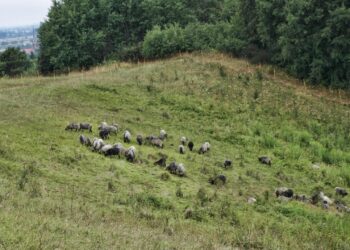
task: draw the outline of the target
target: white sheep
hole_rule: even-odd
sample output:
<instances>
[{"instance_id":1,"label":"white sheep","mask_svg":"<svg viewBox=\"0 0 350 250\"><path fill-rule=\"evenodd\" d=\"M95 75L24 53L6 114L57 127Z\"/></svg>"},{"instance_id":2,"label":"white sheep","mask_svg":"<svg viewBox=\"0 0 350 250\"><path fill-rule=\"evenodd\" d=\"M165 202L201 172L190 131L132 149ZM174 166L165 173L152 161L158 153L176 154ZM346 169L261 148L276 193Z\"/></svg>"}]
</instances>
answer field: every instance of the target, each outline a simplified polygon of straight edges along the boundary
<instances>
[{"instance_id":1,"label":"white sheep","mask_svg":"<svg viewBox=\"0 0 350 250\"><path fill-rule=\"evenodd\" d=\"M99 138L94 138L93 143L93 148L95 151L99 151L105 144L103 140Z\"/></svg>"},{"instance_id":2,"label":"white sheep","mask_svg":"<svg viewBox=\"0 0 350 250\"><path fill-rule=\"evenodd\" d=\"M180 143L185 146L187 142L187 139L184 135L182 138L181 136Z\"/></svg>"},{"instance_id":3,"label":"white sheep","mask_svg":"<svg viewBox=\"0 0 350 250\"><path fill-rule=\"evenodd\" d=\"M109 125L105 122L102 122L98 128L100 131L104 130L109 132L110 133L117 134L118 130L118 124Z\"/></svg>"},{"instance_id":4,"label":"white sheep","mask_svg":"<svg viewBox=\"0 0 350 250\"><path fill-rule=\"evenodd\" d=\"M178 147L179 151L180 154L185 154L185 146L183 145L179 145L179 149Z\"/></svg>"},{"instance_id":5,"label":"white sheep","mask_svg":"<svg viewBox=\"0 0 350 250\"><path fill-rule=\"evenodd\" d=\"M161 128L160 133L159 139L163 140L167 138L167 134L165 130L163 128L162 130Z\"/></svg>"},{"instance_id":6,"label":"white sheep","mask_svg":"<svg viewBox=\"0 0 350 250\"><path fill-rule=\"evenodd\" d=\"M211 147L211 146L209 142L205 142L200 148L199 150L199 154L203 154L209 151Z\"/></svg>"},{"instance_id":7,"label":"white sheep","mask_svg":"<svg viewBox=\"0 0 350 250\"><path fill-rule=\"evenodd\" d=\"M181 162L180 165L179 163L176 171L176 174L179 176L184 176L186 171L186 170L183 164Z\"/></svg>"},{"instance_id":8,"label":"white sheep","mask_svg":"<svg viewBox=\"0 0 350 250\"><path fill-rule=\"evenodd\" d=\"M100 153L105 154L106 154L107 151L113 148L113 145L108 144L104 145L100 150Z\"/></svg>"},{"instance_id":9,"label":"white sheep","mask_svg":"<svg viewBox=\"0 0 350 250\"><path fill-rule=\"evenodd\" d=\"M131 139L131 134L127 129L124 133L124 137L123 135L124 139L124 143L130 143Z\"/></svg>"},{"instance_id":10,"label":"white sheep","mask_svg":"<svg viewBox=\"0 0 350 250\"><path fill-rule=\"evenodd\" d=\"M127 161L132 162L134 162L136 157L136 148L133 146L129 147L125 152L125 156L127 160Z\"/></svg>"},{"instance_id":11,"label":"white sheep","mask_svg":"<svg viewBox=\"0 0 350 250\"><path fill-rule=\"evenodd\" d=\"M319 196L320 198L324 204L326 203L330 205L334 202L330 199L330 198L323 194L325 193L321 192L320 191Z\"/></svg>"}]
</instances>

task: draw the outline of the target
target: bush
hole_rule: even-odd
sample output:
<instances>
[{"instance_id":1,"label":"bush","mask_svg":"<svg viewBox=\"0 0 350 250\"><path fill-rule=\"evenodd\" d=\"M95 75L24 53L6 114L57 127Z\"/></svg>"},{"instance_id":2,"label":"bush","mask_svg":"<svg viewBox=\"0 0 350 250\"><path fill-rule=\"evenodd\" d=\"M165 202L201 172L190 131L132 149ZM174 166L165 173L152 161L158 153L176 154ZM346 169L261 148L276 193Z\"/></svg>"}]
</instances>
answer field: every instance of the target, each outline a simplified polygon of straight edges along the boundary
<instances>
[{"instance_id":1,"label":"bush","mask_svg":"<svg viewBox=\"0 0 350 250\"><path fill-rule=\"evenodd\" d=\"M183 198L184 196L183 192L181 188L182 187L178 187L176 191L176 196L180 198Z\"/></svg>"},{"instance_id":2,"label":"bush","mask_svg":"<svg viewBox=\"0 0 350 250\"><path fill-rule=\"evenodd\" d=\"M273 148L277 145L277 141L276 141L275 137L269 134L265 134L267 135L264 135L261 141L261 143L264 147L269 148Z\"/></svg>"},{"instance_id":3,"label":"bush","mask_svg":"<svg viewBox=\"0 0 350 250\"><path fill-rule=\"evenodd\" d=\"M205 203L209 201L208 195L206 190L204 188L200 188L197 194L197 197L200 201L201 206L204 206Z\"/></svg>"},{"instance_id":4,"label":"bush","mask_svg":"<svg viewBox=\"0 0 350 250\"><path fill-rule=\"evenodd\" d=\"M123 48L120 50L116 56L119 59L125 61L137 62L137 61L142 59L143 58L142 53L142 44L138 44L133 46Z\"/></svg>"},{"instance_id":5,"label":"bush","mask_svg":"<svg viewBox=\"0 0 350 250\"><path fill-rule=\"evenodd\" d=\"M145 57L150 59L163 58L165 57L181 51L186 51L183 36L183 30L177 24L166 27L163 31L159 26L155 26L155 28L146 34L142 49L142 53Z\"/></svg>"},{"instance_id":6,"label":"bush","mask_svg":"<svg viewBox=\"0 0 350 250\"><path fill-rule=\"evenodd\" d=\"M22 74L28 69L30 65L30 61L25 53L23 52L18 48L9 48L4 51L4 52L0 54L0 76L8 76L12 77L17 76Z\"/></svg>"},{"instance_id":7,"label":"bush","mask_svg":"<svg viewBox=\"0 0 350 250\"><path fill-rule=\"evenodd\" d=\"M204 51L216 50L237 55L245 45L243 41L236 37L235 38L234 26L227 22L223 22L215 24L200 24L196 23L190 24L183 28L176 24L167 26L162 30L160 26L156 26L150 31L146 35L143 42L142 53L145 58L152 59L163 58L181 52Z\"/></svg>"},{"instance_id":8,"label":"bush","mask_svg":"<svg viewBox=\"0 0 350 250\"><path fill-rule=\"evenodd\" d=\"M323 156L324 151L324 147L319 143L315 141L311 141L310 144L311 151L313 155L313 160L315 161L319 161Z\"/></svg>"},{"instance_id":9,"label":"bush","mask_svg":"<svg viewBox=\"0 0 350 250\"><path fill-rule=\"evenodd\" d=\"M322 156L322 160L327 164L338 164L344 161L344 157L345 158L342 151L335 149L331 149L333 150L325 150Z\"/></svg>"},{"instance_id":10,"label":"bush","mask_svg":"<svg viewBox=\"0 0 350 250\"><path fill-rule=\"evenodd\" d=\"M299 136L299 140L300 146L306 147L309 146L312 139L312 136L306 131L302 131L304 132L300 132L298 138Z\"/></svg>"}]
</instances>

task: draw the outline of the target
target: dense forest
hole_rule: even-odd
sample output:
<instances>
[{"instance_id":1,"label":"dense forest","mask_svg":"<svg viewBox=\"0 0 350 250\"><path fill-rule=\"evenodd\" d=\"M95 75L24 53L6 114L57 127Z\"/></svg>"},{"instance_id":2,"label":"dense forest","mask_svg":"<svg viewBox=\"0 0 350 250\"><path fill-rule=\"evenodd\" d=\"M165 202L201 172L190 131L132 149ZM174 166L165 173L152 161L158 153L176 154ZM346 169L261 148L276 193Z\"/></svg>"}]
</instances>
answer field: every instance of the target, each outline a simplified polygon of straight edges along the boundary
<instances>
[{"instance_id":1,"label":"dense forest","mask_svg":"<svg viewBox=\"0 0 350 250\"><path fill-rule=\"evenodd\" d=\"M110 59L133 60L162 58L180 52L215 50L248 59L255 63L270 63L282 68L291 74L310 83L334 87L350 88L350 2L345 0L218 0L63 0L54 0L46 21L39 28L40 49L39 64L40 73L65 72L75 69L85 69Z\"/></svg>"}]
</instances>

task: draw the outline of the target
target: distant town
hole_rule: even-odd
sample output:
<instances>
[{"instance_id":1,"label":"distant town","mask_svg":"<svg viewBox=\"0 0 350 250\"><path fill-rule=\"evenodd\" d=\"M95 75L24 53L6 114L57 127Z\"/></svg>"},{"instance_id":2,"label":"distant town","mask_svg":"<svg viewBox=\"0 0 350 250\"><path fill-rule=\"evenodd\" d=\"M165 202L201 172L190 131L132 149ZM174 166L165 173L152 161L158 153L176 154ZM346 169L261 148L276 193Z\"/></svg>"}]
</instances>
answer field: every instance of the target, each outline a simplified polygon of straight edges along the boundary
<instances>
[{"instance_id":1,"label":"distant town","mask_svg":"<svg viewBox=\"0 0 350 250\"><path fill-rule=\"evenodd\" d=\"M6 48L10 47L14 47L19 48L29 55L38 53L38 43L37 34L39 26L40 25L33 25L31 26L16 27L8 28L1 28L0 26L0 52L4 51Z\"/></svg>"}]
</instances>

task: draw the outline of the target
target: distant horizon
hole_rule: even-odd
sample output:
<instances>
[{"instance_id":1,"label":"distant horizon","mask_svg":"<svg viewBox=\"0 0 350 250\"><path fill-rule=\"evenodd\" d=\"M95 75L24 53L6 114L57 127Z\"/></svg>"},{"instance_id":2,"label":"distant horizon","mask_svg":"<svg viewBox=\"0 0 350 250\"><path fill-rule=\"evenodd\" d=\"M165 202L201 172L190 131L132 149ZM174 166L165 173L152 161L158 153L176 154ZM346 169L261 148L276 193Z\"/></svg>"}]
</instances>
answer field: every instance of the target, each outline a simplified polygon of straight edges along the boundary
<instances>
[{"instance_id":1,"label":"distant horizon","mask_svg":"<svg viewBox=\"0 0 350 250\"><path fill-rule=\"evenodd\" d=\"M0 24L0 30L12 29L21 28L37 27L39 27L41 23L41 22L37 23L29 24L22 25L6 26L1 26Z\"/></svg>"}]
</instances>

